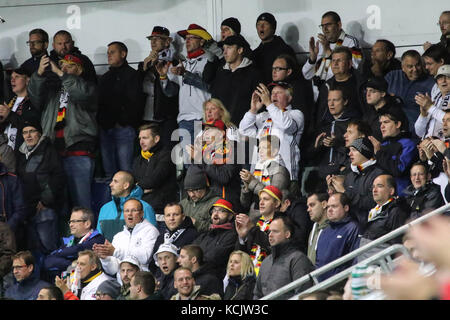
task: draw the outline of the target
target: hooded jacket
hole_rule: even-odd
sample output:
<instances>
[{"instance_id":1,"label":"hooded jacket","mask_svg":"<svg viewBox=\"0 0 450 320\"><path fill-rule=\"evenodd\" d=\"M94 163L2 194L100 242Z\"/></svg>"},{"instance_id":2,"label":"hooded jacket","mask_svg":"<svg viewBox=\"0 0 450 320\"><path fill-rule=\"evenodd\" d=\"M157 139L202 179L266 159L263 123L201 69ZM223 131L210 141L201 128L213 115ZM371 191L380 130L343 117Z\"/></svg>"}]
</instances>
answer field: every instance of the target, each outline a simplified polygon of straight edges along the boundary
<instances>
[{"instance_id":1,"label":"hooded jacket","mask_svg":"<svg viewBox=\"0 0 450 320\"><path fill-rule=\"evenodd\" d=\"M289 240L272 247L272 252L262 263L256 282L253 299L259 299L280 288L292 282L313 271L314 271L314 267L305 254L296 249ZM279 300L287 299L296 293L301 292L312 286L312 281L309 281L293 291L286 293L276 298Z\"/></svg>"},{"instance_id":2,"label":"hooded jacket","mask_svg":"<svg viewBox=\"0 0 450 320\"><path fill-rule=\"evenodd\" d=\"M196 202L195 202L188 196L181 200L180 204L183 208L184 213L187 217L191 217L195 219L194 225L198 232L202 233L208 231L211 222L210 219L210 214L209 212L212 206L219 198L212 189L208 189L204 197Z\"/></svg>"},{"instance_id":3,"label":"hooded jacket","mask_svg":"<svg viewBox=\"0 0 450 320\"><path fill-rule=\"evenodd\" d=\"M329 221L329 226L323 230L317 243L316 260L316 268L318 269L327 264L345 255L358 248L360 240L358 226L356 222L352 220L350 216L348 215L341 220L335 222ZM352 265L355 260L349 261L337 267L322 274L317 278L320 282L344 270Z\"/></svg>"},{"instance_id":4,"label":"hooded jacket","mask_svg":"<svg viewBox=\"0 0 450 320\"><path fill-rule=\"evenodd\" d=\"M97 229L107 240L111 242L115 234L116 234L122 230L125 223L123 215L123 207L125 202L129 199L134 198L138 199L142 203L144 212L144 219L156 226L157 224L154 210L146 201L141 200L143 191L139 186L135 186L129 195L125 197L118 197L112 196L112 200L101 207L98 218Z\"/></svg>"}]
</instances>

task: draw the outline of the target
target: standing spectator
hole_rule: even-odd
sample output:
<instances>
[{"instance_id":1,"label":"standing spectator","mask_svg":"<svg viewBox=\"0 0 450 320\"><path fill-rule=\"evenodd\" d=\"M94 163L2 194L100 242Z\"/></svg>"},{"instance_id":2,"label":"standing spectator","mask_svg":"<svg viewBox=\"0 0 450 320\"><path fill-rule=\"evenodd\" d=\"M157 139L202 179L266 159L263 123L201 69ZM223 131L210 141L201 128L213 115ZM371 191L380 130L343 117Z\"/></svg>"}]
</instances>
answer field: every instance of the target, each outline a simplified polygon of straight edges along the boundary
<instances>
[{"instance_id":1,"label":"standing spectator","mask_svg":"<svg viewBox=\"0 0 450 320\"><path fill-rule=\"evenodd\" d=\"M210 222L210 216L209 212L212 206L219 198L213 190L209 186L209 181L204 171L199 166L189 166L184 181L184 188L187 194L185 198L181 200L180 204L183 208L184 213L191 219L197 231L201 233L209 230Z\"/></svg>"},{"instance_id":2,"label":"standing spectator","mask_svg":"<svg viewBox=\"0 0 450 320\"><path fill-rule=\"evenodd\" d=\"M325 228L321 234L317 244L316 259L316 268L318 269L358 248L360 242L358 224L350 217L350 200L345 194L339 193L335 193L330 196L328 200L327 211L327 218L329 221L329 226ZM346 269L352 265L353 261L351 260L328 271L322 274L317 278L320 282Z\"/></svg>"},{"instance_id":3,"label":"standing spectator","mask_svg":"<svg viewBox=\"0 0 450 320\"><path fill-rule=\"evenodd\" d=\"M136 134L136 130L142 120L143 102L142 83L137 71L128 65L127 59L128 49L124 43L116 41L108 44L108 58L109 70L99 79L99 106L97 116L97 120L101 128L100 133L100 145L104 170L106 178L110 179L118 171L131 171L133 159Z\"/></svg>"},{"instance_id":4,"label":"standing spectator","mask_svg":"<svg viewBox=\"0 0 450 320\"><path fill-rule=\"evenodd\" d=\"M249 255L243 251L237 250L231 253L229 257L227 268L228 283L225 289L223 300L253 300L253 293L256 280L253 263Z\"/></svg>"},{"instance_id":5,"label":"standing spectator","mask_svg":"<svg viewBox=\"0 0 450 320\"><path fill-rule=\"evenodd\" d=\"M403 199L395 196L396 193L395 180L391 175L380 175L373 181L373 190L372 192L373 198L377 205L368 212L368 217L366 230L362 234L360 245L361 247L404 225L410 214L410 209ZM374 254L396 243L401 243L401 237L397 237L385 243L379 245L367 251L358 257L358 261L362 261Z\"/></svg>"},{"instance_id":6,"label":"standing spectator","mask_svg":"<svg viewBox=\"0 0 450 320\"><path fill-rule=\"evenodd\" d=\"M15 300L36 300L41 289L50 285L50 284L44 281L40 280L39 275L34 258L30 251L21 251L12 256L12 268L15 280L14 284L7 289L5 293L5 297Z\"/></svg>"},{"instance_id":7,"label":"standing spectator","mask_svg":"<svg viewBox=\"0 0 450 320\"><path fill-rule=\"evenodd\" d=\"M161 140L161 135L160 126L155 123L141 125L139 129L139 143L141 148L141 152L134 160L132 172L138 186L142 188L143 192L142 200L150 204L155 212L157 222L161 231L164 227L164 208L167 203L176 201L178 199L177 194L178 190L176 176L176 169L174 164L171 160L171 150L165 147Z\"/></svg>"},{"instance_id":8,"label":"standing spectator","mask_svg":"<svg viewBox=\"0 0 450 320\"><path fill-rule=\"evenodd\" d=\"M200 234L194 241L193 244L200 246L203 251L206 263L210 263L215 275L220 279L221 279L225 276L227 259L234 247L237 239L237 235L234 226L234 216L233 205L228 201L223 199L219 199L210 207L210 219L211 223L208 231Z\"/></svg>"},{"instance_id":9,"label":"standing spectator","mask_svg":"<svg viewBox=\"0 0 450 320\"><path fill-rule=\"evenodd\" d=\"M180 248L193 242L197 238L199 233L194 226L191 219L184 214L182 205L173 202L167 204L164 209L164 228L156 240L154 247L154 251L157 251L160 245L166 243L170 243ZM157 268L152 256L149 265L149 270L154 273Z\"/></svg>"},{"instance_id":10,"label":"standing spectator","mask_svg":"<svg viewBox=\"0 0 450 320\"><path fill-rule=\"evenodd\" d=\"M373 137L369 137L374 147L375 158L379 167L395 178L397 187L396 189L399 196L403 196L403 191L409 184L409 171L412 164L418 160L418 152L415 141L411 138L406 126L407 120L401 110L394 109L390 109L380 115L380 128L383 138L381 143Z\"/></svg>"},{"instance_id":11,"label":"standing spectator","mask_svg":"<svg viewBox=\"0 0 450 320\"><path fill-rule=\"evenodd\" d=\"M438 24L440 28L441 34L440 42L439 43L445 47L449 53L450 55L450 11L443 11L440 16ZM424 50L426 50L432 45L429 41L425 42L423 46Z\"/></svg>"},{"instance_id":12,"label":"standing spectator","mask_svg":"<svg viewBox=\"0 0 450 320\"><path fill-rule=\"evenodd\" d=\"M270 85L271 93L265 85L260 84L252 95L250 110L246 113L239 125L240 134L259 139L268 134L275 135L280 139L280 155L284 162L285 166L290 172L291 188L296 189L294 185L298 184L300 170L299 166L300 156L300 150L299 145L304 127L304 116L300 110L293 110L291 105L292 97L292 87L288 83L282 82L274 83ZM267 111L257 113L265 106ZM257 159L253 159L251 163L256 163Z\"/></svg>"},{"instance_id":13,"label":"standing spectator","mask_svg":"<svg viewBox=\"0 0 450 320\"><path fill-rule=\"evenodd\" d=\"M170 65L166 63L158 63L156 66L165 96L171 97L177 94L179 95L179 112L177 118L178 125L180 129L186 129L191 138L186 142L193 144L194 140L194 125L195 121L201 121L202 115L201 107L203 102L207 100L211 97L208 91L208 86L202 81L202 73L207 62L207 58L203 47L207 41L212 39L211 35L202 27L196 24L190 24L186 30L178 31L178 34L186 40L187 60L169 69Z\"/></svg>"},{"instance_id":14,"label":"standing spectator","mask_svg":"<svg viewBox=\"0 0 450 320\"><path fill-rule=\"evenodd\" d=\"M332 52L339 47L347 47L351 49L351 59L353 67L356 69L362 59L362 52L358 40L354 37L345 33L342 27L341 17L336 12L328 11L322 15L320 27L323 33L319 34L317 42L315 40L312 36L309 41L309 51L310 55L303 67L302 70L305 79L309 80L313 79L315 94L315 99L317 99L318 90L321 86L323 82L333 77L334 71L329 67L331 66Z\"/></svg>"},{"instance_id":15,"label":"standing spectator","mask_svg":"<svg viewBox=\"0 0 450 320\"><path fill-rule=\"evenodd\" d=\"M19 149L17 160L17 172L20 179L24 186L23 190L27 208L27 217L29 217L26 222L27 228L26 234L27 242L27 248L34 252L37 258L41 255L46 255L58 248L59 228L59 220L62 219L61 213L65 200L65 176L60 157L48 137L42 135L42 128L38 119L24 122L22 133L25 141Z\"/></svg>"},{"instance_id":16,"label":"standing spectator","mask_svg":"<svg viewBox=\"0 0 450 320\"><path fill-rule=\"evenodd\" d=\"M259 299L280 288L308 274L314 270L314 267L304 253L301 252L292 245L292 238L294 231L294 227L290 218L284 214L275 215L275 216L269 228L269 241L271 248L271 254L263 261L259 272L254 290L254 294L253 299ZM294 291L297 293L307 289L313 284L309 281ZM291 296L293 292L288 292L276 298L279 299L286 299Z\"/></svg>"},{"instance_id":17,"label":"standing spectator","mask_svg":"<svg viewBox=\"0 0 450 320\"><path fill-rule=\"evenodd\" d=\"M317 244L321 234L325 228L329 225L327 217L327 209L328 193L313 193L307 198L307 202L308 212L311 220L314 224L309 236L307 256L314 265L316 264L316 258Z\"/></svg>"},{"instance_id":18,"label":"standing spectator","mask_svg":"<svg viewBox=\"0 0 450 320\"><path fill-rule=\"evenodd\" d=\"M138 71L142 79L143 91L145 98L145 103L143 115L143 120L147 122L154 122L158 123L161 129L161 144L167 147L172 146L171 137L172 132L177 128L178 102L178 93L172 97L168 97L163 93L160 78L155 66L159 63L177 65L178 61L176 60L175 53L171 45L172 39L170 36L170 32L166 27L160 26L154 26L151 34L146 38L150 41L151 49L150 53L138 66Z\"/></svg>"},{"instance_id":19,"label":"standing spectator","mask_svg":"<svg viewBox=\"0 0 450 320\"><path fill-rule=\"evenodd\" d=\"M110 184L112 200L101 207L98 218L97 229L108 241L112 241L114 235L121 231L125 223L123 212L125 202L132 198L137 199L141 202L144 212L144 218L156 227L157 224L153 208L146 202L142 200L143 191L141 187L135 185L135 181L133 176L131 173L123 171L118 171L113 177Z\"/></svg>"},{"instance_id":20,"label":"standing spectator","mask_svg":"<svg viewBox=\"0 0 450 320\"><path fill-rule=\"evenodd\" d=\"M250 50L250 46L246 40L240 35L234 35L226 38L223 42L223 51L225 63L219 67L211 84L210 90L212 97L221 100L228 110L231 116L231 122L236 123L240 122L246 111L246 105L251 98L253 92L262 80L262 76L260 71L248 57L248 53Z\"/></svg>"},{"instance_id":21,"label":"standing spectator","mask_svg":"<svg viewBox=\"0 0 450 320\"><path fill-rule=\"evenodd\" d=\"M231 122L231 116L230 114L220 99L212 98L203 103L203 123L211 124L218 120L222 120L225 125L226 129L226 139L233 141L240 142L241 138L238 129L235 124ZM203 130L196 136L196 140L202 138Z\"/></svg>"},{"instance_id":22,"label":"standing spectator","mask_svg":"<svg viewBox=\"0 0 450 320\"><path fill-rule=\"evenodd\" d=\"M94 229L95 223L95 218L94 214L90 209L81 207L73 207L69 222L70 236L66 238L62 237L62 245L56 250L47 255L43 261L42 274L48 281L53 282L56 276L59 275L69 267L78 257L78 252L86 250L92 250L93 245L96 243L104 243L105 239L98 231Z\"/></svg>"},{"instance_id":23,"label":"standing spectator","mask_svg":"<svg viewBox=\"0 0 450 320\"><path fill-rule=\"evenodd\" d=\"M122 231L114 235L112 242L105 240L105 244L94 244L93 249L100 259L105 272L111 275L115 275L119 270L120 261L129 256L133 256L138 260L142 270L148 271L148 263L154 249L154 245L159 234L157 228L145 219L142 204L139 200L132 198L124 202L123 213L125 224Z\"/></svg>"},{"instance_id":24,"label":"standing spectator","mask_svg":"<svg viewBox=\"0 0 450 320\"><path fill-rule=\"evenodd\" d=\"M263 78L264 84L271 82L272 78L272 64L277 57L282 54L288 54L295 58L295 51L288 45L285 42L280 36L274 35L277 27L277 22L275 18L271 13L266 12L259 15L256 21L256 30L261 42L257 48L253 52L253 59L257 67L261 70Z\"/></svg>"},{"instance_id":25,"label":"standing spectator","mask_svg":"<svg viewBox=\"0 0 450 320\"><path fill-rule=\"evenodd\" d=\"M27 73L31 75L39 69L41 59L43 56L48 54L47 51L49 43L49 38L48 34L45 30L37 28L30 31L29 34L29 40L26 42L30 49L29 49L31 56L29 59L22 63L21 68L25 69ZM52 71L46 70L46 77Z\"/></svg>"},{"instance_id":26,"label":"standing spectator","mask_svg":"<svg viewBox=\"0 0 450 320\"><path fill-rule=\"evenodd\" d=\"M388 83L388 93L393 94L401 98L404 103L404 111L408 118L410 132L415 132L414 128L414 124L419 116L420 110L415 100L416 93L426 94L430 95L434 82L432 78L425 74L422 58L418 52L414 50L408 50L402 54L401 60L402 64L402 69L389 72L385 77L385 78Z\"/></svg>"},{"instance_id":27,"label":"standing spectator","mask_svg":"<svg viewBox=\"0 0 450 320\"><path fill-rule=\"evenodd\" d=\"M97 77L95 69L93 64L87 56L82 54L78 47L75 46L75 43L69 31L63 30L58 30L53 37L53 41L52 45L53 49L50 53L50 57L56 64L68 54L75 54L79 56L82 61L84 68L84 72L83 77L88 81L92 82L97 83Z\"/></svg>"},{"instance_id":28,"label":"standing spectator","mask_svg":"<svg viewBox=\"0 0 450 320\"><path fill-rule=\"evenodd\" d=\"M63 160L63 165L67 180L71 206L78 206L91 207L91 186L94 170L94 161L93 157L95 149L97 136L97 126L95 118L97 107L97 97L95 84L82 78L83 70L83 61L76 55L67 55L60 62L61 69L47 56L42 57L38 71L32 75L28 90L31 101L34 106L42 106L43 110L41 121L44 135L50 138ZM47 67L61 79L61 87L55 88L46 86L46 78L42 76Z\"/></svg>"},{"instance_id":29,"label":"standing spectator","mask_svg":"<svg viewBox=\"0 0 450 320\"><path fill-rule=\"evenodd\" d=\"M410 219L416 219L430 211L439 208L445 204L441 191L440 186L431 181L431 175L428 170L428 165L422 162L418 162L411 167L410 174L411 185L406 188L404 192L406 201L410 208Z\"/></svg>"}]
</instances>

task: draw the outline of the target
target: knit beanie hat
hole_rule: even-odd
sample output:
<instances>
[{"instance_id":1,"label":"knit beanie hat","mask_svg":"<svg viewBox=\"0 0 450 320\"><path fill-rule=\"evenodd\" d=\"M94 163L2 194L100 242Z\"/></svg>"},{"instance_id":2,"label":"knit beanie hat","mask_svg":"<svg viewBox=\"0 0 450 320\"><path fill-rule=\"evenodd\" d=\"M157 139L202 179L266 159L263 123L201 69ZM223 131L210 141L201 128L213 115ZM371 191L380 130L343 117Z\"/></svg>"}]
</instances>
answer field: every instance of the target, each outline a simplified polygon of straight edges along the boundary
<instances>
[{"instance_id":1,"label":"knit beanie hat","mask_svg":"<svg viewBox=\"0 0 450 320\"><path fill-rule=\"evenodd\" d=\"M374 150L372 142L368 139L368 138L364 137L362 138L358 138L354 140L350 146L354 148L363 155L363 156L369 160L374 157Z\"/></svg>"},{"instance_id":2,"label":"knit beanie hat","mask_svg":"<svg viewBox=\"0 0 450 320\"><path fill-rule=\"evenodd\" d=\"M262 20L265 21L267 21L272 26L274 31L275 31L277 26L277 22L275 18L271 13L265 12L266 13L262 13L257 19L256 23L257 23Z\"/></svg>"},{"instance_id":3,"label":"knit beanie hat","mask_svg":"<svg viewBox=\"0 0 450 320\"><path fill-rule=\"evenodd\" d=\"M278 188L272 185L268 185L259 191L258 195L259 195L263 192L265 192L275 199L281 202L282 202L282 197L283 199L282 193Z\"/></svg>"},{"instance_id":4,"label":"knit beanie hat","mask_svg":"<svg viewBox=\"0 0 450 320\"><path fill-rule=\"evenodd\" d=\"M115 299L119 296L121 288L121 285L115 280L107 280L103 282L98 286L96 293L104 294L108 294L111 298Z\"/></svg>"},{"instance_id":5,"label":"knit beanie hat","mask_svg":"<svg viewBox=\"0 0 450 320\"><path fill-rule=\"evenodd\" d=\"M184 181L184 189L186 190L190 190L203 189L208 187L209 186L206 174L202 169L197 166L193 165L192 165L188 167Z\"/></svg>"},{"instance_id":6,"label":"knit beanie hat","mask_svg":"<svg viewBox=\"0 0 450 320\"><path fill-rule=\"evenodd\" d=\"M225 19L221 24L221 26L226 26L232 29L236 34L240 34L241 30L241 25L238 19L233 17L232 17Z\"/></svg>"}]
</instances>

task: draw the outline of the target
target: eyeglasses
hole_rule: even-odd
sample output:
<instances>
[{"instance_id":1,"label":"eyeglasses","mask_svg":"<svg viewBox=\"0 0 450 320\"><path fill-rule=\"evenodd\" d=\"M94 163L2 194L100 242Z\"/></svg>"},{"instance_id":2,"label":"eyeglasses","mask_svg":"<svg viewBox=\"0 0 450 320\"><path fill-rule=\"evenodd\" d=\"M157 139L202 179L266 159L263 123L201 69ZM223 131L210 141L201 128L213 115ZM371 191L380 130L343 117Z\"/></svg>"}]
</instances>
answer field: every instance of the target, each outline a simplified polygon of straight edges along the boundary
<instances>
[{"instance_id":1,"label":"eyeglasses","mask_svg":"<svg viewBox=\"0 0 450 320\"><path fill-rule=\"evenodd\" d=\"M29 134L32 134L39 131L35 129L31 129L29 130L23 131L22 134L23 135L25 136Z\"/></svg>"},{"instance_id":2,"label":"eyeglasses","mask_svg":"<svg viewBox=\"0 0 450 320\"><path fill-rule=\"evenodd\" d=\"M25 43L29 46L34 46L38 44L42 44L44 41L40 40L36 40L34 41L28 41Z\"/></svg>"},{"instance_id":3,"label":"eyeglasses","mask_svg":"<svg viewBox=\"0 0 450 320\"><path fill-rule=\"evenodd\" d=\"M283 70L288 70L289 68L276 67L272 67L272 70L278 72L282 71Z\"/></svg>"},{"instance_id":4,"label":"eyeglasses","mask_svg":"<svg viewBox=\"0 0 450 320\"><path fill-rule=\"evenodd\" d=\"M217 212L220 213L228 213L228 211L219 207L215 207L211 209L211 213Z\"/></svg>"},{"instance_id":5,"label":"eyeglasses","mask_svg":"<svg viewBox=\"0 0 450 320\"><path fill-rule=\"evenodd\" d=\"M17 266L12 266L12 268L13 270L20 269L27 267L27 265L15 265Z\"/></svg>"},{"instance_id":6,"label":"eyeglasses","mask_svg":"<svg viewBox=\"0 0 450 320\"><path fill-rule=\"evenodd\" d=\"M319 25L319 28L323 29L324 27L328 27L327 28L337 23L326 23L324 24Z\"/></svg>"},{"instance_id":7,"label":"eyeglasses","mask_svg":"<svg viewBox=\"0 0 450 320\"><path fill-rule=\"evenodd\" d=\"M104 293L98 292L99 293L95 293L95 296L98 298L100 298L108 294Z\"/></svg>"},{"instance_id":8,"label":"eyeglasses","mask_svg":"<svg viewBox=\"0 0 450 320\"><path fill-rule=\"evenodd\" d=\"M67 223L69 224L74 223L84 222L87 220L81 219L77 220L71 220Z\"/></svg>"}]
</instances>

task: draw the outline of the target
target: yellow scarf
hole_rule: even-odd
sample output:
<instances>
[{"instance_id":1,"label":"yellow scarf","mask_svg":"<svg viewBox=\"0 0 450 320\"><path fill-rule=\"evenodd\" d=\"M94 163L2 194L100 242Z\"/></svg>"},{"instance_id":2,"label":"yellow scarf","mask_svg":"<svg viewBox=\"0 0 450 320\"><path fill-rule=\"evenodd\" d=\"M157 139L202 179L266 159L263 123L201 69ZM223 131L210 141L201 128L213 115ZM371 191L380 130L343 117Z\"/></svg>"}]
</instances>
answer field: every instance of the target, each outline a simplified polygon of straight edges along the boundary
<instances>
[{"instance_id":1,"label":"yellow scarf","mask_svg":"<svg viewBox=\"0 0 450 320\"><path fill-rule=\"evenodd\" d=\"M149 158L153 156L154 153L148 152L150 151L145 151L141 150L141 154L144 159L149 160Z\"/></svg>"}]
</instances>

